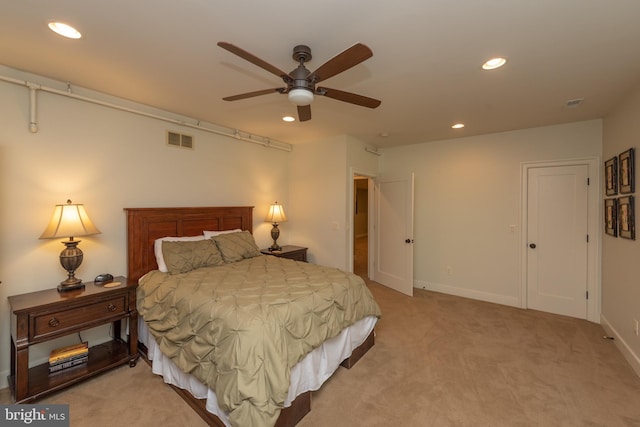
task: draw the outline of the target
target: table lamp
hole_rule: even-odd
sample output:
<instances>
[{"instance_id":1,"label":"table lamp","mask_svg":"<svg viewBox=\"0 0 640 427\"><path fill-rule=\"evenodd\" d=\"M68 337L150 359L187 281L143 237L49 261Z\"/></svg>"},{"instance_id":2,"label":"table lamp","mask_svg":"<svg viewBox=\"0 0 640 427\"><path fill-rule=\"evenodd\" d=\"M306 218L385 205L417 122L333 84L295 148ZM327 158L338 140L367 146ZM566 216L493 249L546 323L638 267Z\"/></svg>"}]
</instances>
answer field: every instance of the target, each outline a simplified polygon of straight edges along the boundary
<instances>
[{"instance_id":1,"label":"table lamp","mask_svg":"<svg viewBox=\"0 0 640 427\"><path fill-rule=\"evenodd\" d=\"M81 264L83 260L83 253L77 246L81 240L74 240L74 237L99 234L100 232L92 223L87 214L83 204L75 204L68 200L66 204L56 205L51 219L47 227L39 238L42 239L69 238L69 240L61 242L65 245L65 249L60 253L60 262L62 266L68 272L68 276L66 280L62 281L58 287L59 292L67 291L85 287L81 279L75 277L75 272Z\"/></svg>"},{"instance_id":2,"label":"table lamp","mask_svg":"<svg viewBox=\"0 0 640 427\"><path fill-rule=\"evenodd\" d=\"M265 222L269 222L273 224L273 227L271 231L271 236L273 240L273 245L268 249L271 251L278 251L282 249L277 243L277 239L279 236L280 232L278 228L278 223L284 222L288 221L283 209L284 207L276 202L270 206L268 213L265 219Z\"/></svg>"}]
</instances>

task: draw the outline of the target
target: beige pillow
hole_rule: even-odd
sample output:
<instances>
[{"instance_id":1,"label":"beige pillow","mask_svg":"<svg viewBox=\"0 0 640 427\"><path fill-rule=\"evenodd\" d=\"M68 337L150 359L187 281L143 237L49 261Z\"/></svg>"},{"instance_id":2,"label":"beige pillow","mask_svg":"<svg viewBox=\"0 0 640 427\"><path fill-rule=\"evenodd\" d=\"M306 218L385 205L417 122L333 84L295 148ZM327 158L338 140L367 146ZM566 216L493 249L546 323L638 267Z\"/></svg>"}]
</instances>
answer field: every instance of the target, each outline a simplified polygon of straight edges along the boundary
<instances>
[{"instance_id":1,"label":"beige pillow","mask_svg":"<svg viewBox=\"0 0 640 427\"><path fill-rule=\"evenodd\" d=\"M218 235L211 238L215 243L222 254L224 261L228 263L238 261L246 258L250 258L262 255L251 233L247 231L238 232Z\"/></svg>"},{"instance_id":2,"label":"beige pillow","mask_svg":"<svg viewBox=\"0 0 640 427\"><path fill-rule=\"evenodd\" d=\"M162 249L162 243L165 241L185 241L204 240L206 236L202 235L197 236L177 237L165 237L155 240L154 245L154 252L158 268L162 272L168 272L168 270L163 256Z\"/></svg>"},{"instance_id":3,"label":"beige pillow","mask_svg":"<svg viewBox=\"0 0 640 427\"><path fill-rule=\"evenodd\" d=\"M223 234L233 233L243 231L240 229L232 229L232 230L212 231L206 231L208 230L203 231L204 238L209 239L212 237Z\"/></svg>"},{"instance_id":4,"label":"beige pillow","mask_svg":"<svg viewBox=\"0 0 640 427\"><path fill-rule=\"evenodd\" d=\"M208 240L188 241L162 241L162 247L163 257L169 273L174 274L185 273L198 268L225 264L224 260L216 245L213 241Z\"/></svg>"}]
</instances>

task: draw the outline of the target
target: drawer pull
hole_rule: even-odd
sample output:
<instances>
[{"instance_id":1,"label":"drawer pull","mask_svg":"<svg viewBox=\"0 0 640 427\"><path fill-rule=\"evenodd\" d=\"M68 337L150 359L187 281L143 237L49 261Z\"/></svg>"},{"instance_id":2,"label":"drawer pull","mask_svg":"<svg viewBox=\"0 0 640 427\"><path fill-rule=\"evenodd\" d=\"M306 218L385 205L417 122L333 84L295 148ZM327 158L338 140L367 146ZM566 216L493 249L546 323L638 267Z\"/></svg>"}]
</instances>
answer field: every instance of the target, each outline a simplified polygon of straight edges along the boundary
<instances>
[{"instance_id":1,"label":"drawer pull","mask_svg":"<svg viewBox=\"0 0 640 427\"><path fill-rule=\"evenodd\" d=\"M113 312L117 310L117 306L111 303L110 303L107 308L109 312Z\"/></svg>"},{"instance_id":2,"label":"drawer pull","mask_svg":"<svg viewBox=\"0 0 640 427\"><path fill-rule=\"evenodd\" d=\"M59 326L60 324L59 320L56 318L54 317L49 320L48 325L53 328Z\"/></svg>"}]
</instances>

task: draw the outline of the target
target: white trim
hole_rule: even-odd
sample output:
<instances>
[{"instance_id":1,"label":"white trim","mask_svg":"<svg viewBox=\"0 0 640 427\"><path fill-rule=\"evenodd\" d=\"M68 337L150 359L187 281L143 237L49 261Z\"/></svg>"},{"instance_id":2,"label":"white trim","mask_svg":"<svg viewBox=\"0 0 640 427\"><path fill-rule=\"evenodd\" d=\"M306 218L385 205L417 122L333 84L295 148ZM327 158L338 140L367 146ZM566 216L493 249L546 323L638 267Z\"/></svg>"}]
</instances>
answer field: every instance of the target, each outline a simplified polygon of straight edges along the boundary
<instances>
[{"instance_id":1,"label":"white trim","mask_svg":"<svg viewBox=\"0 0 640 427\"><path fill-rule=\"evenodd\" d=\"M616 346L634 370L637 375L640 376L640 357L634 353L630 346L626 343L622 337L608 321L604 315L600 316L601 321L601 325L609 337L610 336L614 338L614 342Z\"/></svg>"},{"instance_id":2,"label":"white trim","mask_svg":"<svg viewBox=\"0 0 640 427\"><path fill-rule=\"evenodd\" d=\"M519 308L520 307L518 298L514 297L491 293L448 285L420 280L414 280L414 288L437 292L452 295L493 303Z\"/></svg>"},{"instance_id":3,"label":"white trim","mask_svg":"<svg viewBox=\"0 0 640 427\"><path fill-rule=\"evenodd\" d=\"M589 241L587 259L588 264L587 279L587 289L589 296L587 303L587 320L600 324L601 300L601 279L600 275L601 259L601 247L600 226L602 213L600 208L601 198L600 159L595 157L550 161L528 162L521 163L521 219L520 228L521 232L520 241L520 294L518 300L518 307L527 309L527 252L526 248L527 236L527 204L528 170L532 168L560 166L587 165L590 184L588 190L588 227Z\"/></svg>"}]
</instances>

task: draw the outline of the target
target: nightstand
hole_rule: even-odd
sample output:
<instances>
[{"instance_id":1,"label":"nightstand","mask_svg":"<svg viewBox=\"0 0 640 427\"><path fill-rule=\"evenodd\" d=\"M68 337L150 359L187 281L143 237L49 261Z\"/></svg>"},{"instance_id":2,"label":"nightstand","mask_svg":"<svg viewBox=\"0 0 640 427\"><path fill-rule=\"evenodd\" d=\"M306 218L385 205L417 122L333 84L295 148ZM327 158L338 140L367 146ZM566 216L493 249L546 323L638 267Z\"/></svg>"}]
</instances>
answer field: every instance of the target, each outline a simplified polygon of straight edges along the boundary
<instances>
[{"instance_id":1,"label":"nightstand","mask_svg":"<svg viewBox=\"0 0 640 427\"><path fill-rule=\"evenodd\" d=\"M139 356L137 345L137 323L136 294L137 282L128 280L124 277L117 277L113 280L122 284L115 287L106 287L89 282L85 283L85 288L59 293L55 288L20 295L10 296L8 300L11 307L11 362L9 384L16 403L26 403L123 364L135 365ZM49 375L48 362L29 368L29 346L102 325L112 322L113 340L90 347L88 363L54 373ZM129 322L129 338L126 343L121 336L121 323L124 318Z\"/></svg>"},{"instance_id":2,"label":"nightstand","mask_svg":"<svg viewBox=\"0 0 640 427\"><path fill-rule=\"evenodd\" d=\"M307 262L307 249L309 248L289 245L282 246L280 251L271 251L268 249L262 249L261 253L268 255L271 255L284 258L293 259L293 260Z\"/></svg>"}]
</instances>

